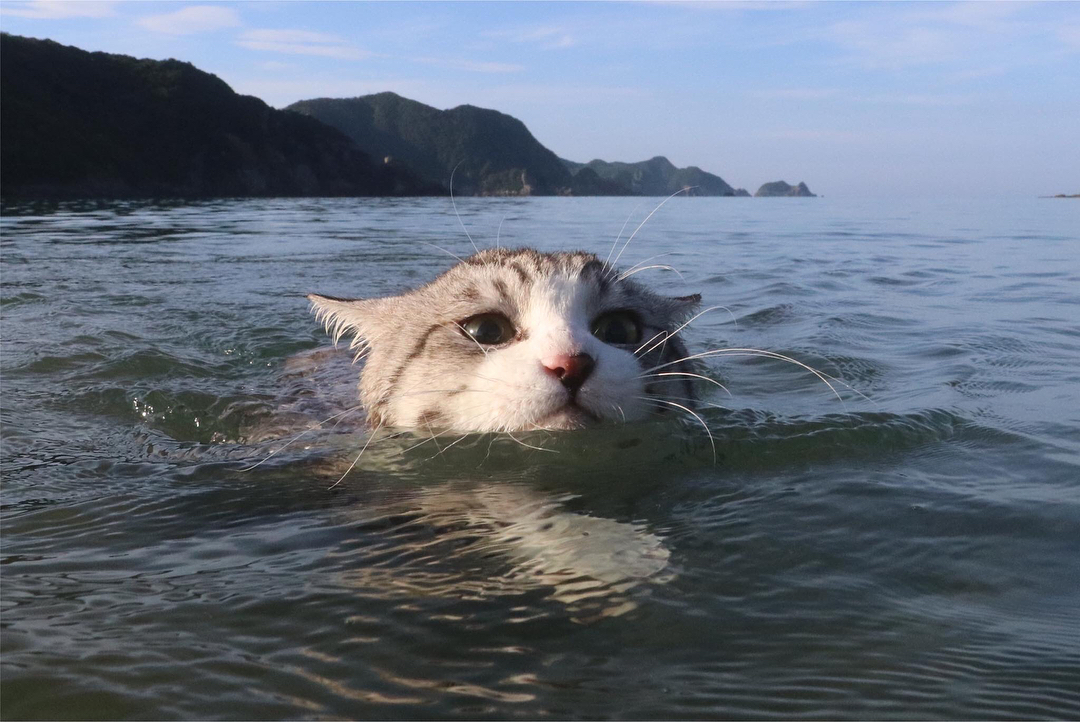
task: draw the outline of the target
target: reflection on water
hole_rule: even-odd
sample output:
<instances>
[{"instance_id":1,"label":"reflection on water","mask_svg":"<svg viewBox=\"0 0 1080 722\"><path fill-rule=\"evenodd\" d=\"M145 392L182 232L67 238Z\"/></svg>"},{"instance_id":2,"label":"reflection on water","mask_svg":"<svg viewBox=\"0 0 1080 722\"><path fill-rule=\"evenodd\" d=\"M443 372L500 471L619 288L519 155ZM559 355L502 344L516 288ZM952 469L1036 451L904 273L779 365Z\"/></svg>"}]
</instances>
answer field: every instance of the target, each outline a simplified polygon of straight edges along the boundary
<instances>
[{"instance_id":1,"label":"reflection on water","mask_svg":"<svg viewBox=\"0 0 1080 722\"><path fill-rule=\"evenodd\" d=\"M2 222L2 548L0 552L0 713L4 718L589 717L607 718L916 717L1068 718L1080 716L1080 541L1079 247L1071 208L1057 202L844 204L831 199L765 204L737 199L674 199L643 228L624 257L631 264L660 253L684 274L648 277L664 293L697 292L732 311L705 315L691 328L691 347L769 348L838 377L870 400L841 388L842 403L805 369L768 358L709 358L708 373L727 387L702 414L717 447L692 418L518 439L483 435L441 438L380 433L342 480L368 438L347 355L330 350L302 295L315 289L338 295L387 295L429 279L453 260L424 243L467 253L451 208L440 200L306 200L4 205ZM635 199L466 199L459 204L464 222L481 245L502 227L503 244L606 251Z\"/></svg>"}]
</instances>

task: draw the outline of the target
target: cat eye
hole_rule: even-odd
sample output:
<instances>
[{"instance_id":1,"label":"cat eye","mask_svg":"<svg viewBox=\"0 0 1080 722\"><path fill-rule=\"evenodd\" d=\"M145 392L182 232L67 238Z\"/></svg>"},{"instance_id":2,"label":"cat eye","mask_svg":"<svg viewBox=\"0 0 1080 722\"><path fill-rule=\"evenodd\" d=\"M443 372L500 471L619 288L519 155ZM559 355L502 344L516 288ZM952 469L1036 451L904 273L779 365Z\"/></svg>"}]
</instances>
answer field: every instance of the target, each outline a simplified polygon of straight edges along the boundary
<instances>
[{"instance_id":1,"label":"cat eye","mask_svg":"<svg viewBox=\"0 0 1080 722\"><path fill-rule=\"evenodd\" d=\"M480 345L495 345L505 343L513 339L517 333L510 320L504 315L497 313L487 313L474 316L459 324L463 331Z\"/></svg>"},{"instance_id":2,"label":"cat eye","mask_svg":"<svg viewBox=\"0 0 1080 722\"><path fill-rule=\"evenodd\" d=\"M623 345L637 343L641 340L642 334L641 324L635 315L627 311L613 311L600 316L593 322L592 333L603 342L615 345Z\"/></svg>"}]
</instances>

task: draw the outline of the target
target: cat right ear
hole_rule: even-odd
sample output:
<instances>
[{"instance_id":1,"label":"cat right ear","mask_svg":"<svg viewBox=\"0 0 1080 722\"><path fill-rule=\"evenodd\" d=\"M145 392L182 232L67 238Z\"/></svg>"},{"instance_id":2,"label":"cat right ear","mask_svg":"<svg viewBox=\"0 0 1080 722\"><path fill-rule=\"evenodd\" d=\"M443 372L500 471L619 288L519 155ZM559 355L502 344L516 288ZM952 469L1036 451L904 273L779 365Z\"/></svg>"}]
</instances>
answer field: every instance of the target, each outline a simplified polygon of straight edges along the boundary
<instances>
[{"instance_id":1,"label":"cat right ear","mask_svg":"<svg viewBox=\"0 0 1080 722\"><path fill-rule=\"evenodd\" d=\"M317 320L323 324L335 345L343 335L350 334L354 336L349 348L362 348L368 344L376 324L375 320L377 299L347 299L315 294L307 295Z\"/></svg>"}]
</instances>

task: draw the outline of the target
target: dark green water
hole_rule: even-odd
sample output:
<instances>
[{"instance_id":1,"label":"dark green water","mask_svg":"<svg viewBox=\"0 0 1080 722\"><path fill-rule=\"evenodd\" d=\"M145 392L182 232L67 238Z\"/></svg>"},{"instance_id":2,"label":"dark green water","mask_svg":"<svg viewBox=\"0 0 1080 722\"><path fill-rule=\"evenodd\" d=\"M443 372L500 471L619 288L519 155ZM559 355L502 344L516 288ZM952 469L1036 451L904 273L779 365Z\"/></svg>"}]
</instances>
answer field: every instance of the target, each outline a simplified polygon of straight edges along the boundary
<instances>
[{"instance_id":1,"label":"dark green water","mask_svg":"<svg viewBox=\"0 0 1080 722\"><path fill-rule=\"evenodd\" d=\"M378 440L345 480L330 490L367 438L352 414L267 458L279 442L352 404L347 367L304 354L327 343L302 295L384 295L425 281L454 261L429 243L463 256L470 249L446 200L223 200L196 204L4 205L2 221L2 498L0 712L4 718L1076 718L1080 711L1080 204L1065 199L997 202L673 199L642 229L621 261L626 267L660 253L686 280L656 269L639 275L671 293L702 292L706 303L728 306L695 322L687 339L693 348L756 347L787 354L838 377L871 400L842 389L843 404L810 374L776 360L711 358L709 372L732 390L702 415L716 437L716 460L700 425L668 423L523 440L548 452L486 437L407 448L422 439ZM629 212L640 220L656 202L631 199L471 200L458 203L478 245L502 244L606 251Z\"/></svg>"}]
</instances>

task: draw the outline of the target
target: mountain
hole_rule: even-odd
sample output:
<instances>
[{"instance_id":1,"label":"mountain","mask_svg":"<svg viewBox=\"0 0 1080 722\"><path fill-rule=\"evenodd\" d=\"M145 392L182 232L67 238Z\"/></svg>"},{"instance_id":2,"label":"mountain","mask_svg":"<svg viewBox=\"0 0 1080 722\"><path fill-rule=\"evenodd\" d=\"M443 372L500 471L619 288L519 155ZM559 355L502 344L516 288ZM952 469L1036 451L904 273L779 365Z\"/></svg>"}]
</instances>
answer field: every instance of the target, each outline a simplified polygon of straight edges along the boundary
<instances>
[{"instance_id":1,"label":"mountain","mask_svg":"<svg viewBox=\"0 0 1080 722\"><path fill-rule=\"evenodd\" d=\"M289 110L315 118L347 135L363 150L378 157L387 157L412 169L427 181L447 189L453 172L455 193L463 195L548 195L571 192L572 176L556 155L539 143L521 121L500 112L468 105L442 110L387 92L346 99L323 98L301 101L288 106Z\"/></svg>"},{"instance_id":2,"label":"mountain","mask_svg":"<svg viewBox=\"0 0 1080 722\"><path fill-rule=\"evenodd\" d=\"M755 197L817 197L809 189L805 183L801 182L796 186L792 186L783 181L777 181L762 185L755 194Z\"/></svg>"},{"instance_id":3,"label":"mountain","mask_svg":"<svg viewBox=\"0 0 1080 722\"><path fill-rule=\"evenodd\" d=\"M0 120L4 140L0 146L0 191L5 197L165 197L398 195L434 191L404 169L374 161L340 133L310 118L271 108L255 97L238 95L218 77L176 60L157 61L83 50L49 41L2 34L0 38Z\"/></svg>"},{"instance_id":4,"label":"mountain","mask_svg":"<svg viewBox=\"0 0 1080 722\"><path fill-rule=\"evenodd\" d=\"M448 188L452 172L456 195L668 195L686 187L694 187L690 194L719 196L748 195L747 191L734 189L723 180L696 167L678 169L662 156L638 163L609 163L598 159L586 164L563 160L539 143L522 122L501 112L468 105L442 110L387 92L347 99L321 98L296 102L286 109L312 116L348 135L361 149L376 156L384 156L413 170L429 182Z\"/></svg>"},{"instance_id":5,"label":"mountain","mask_svg":"<svg viewBox=\"0 0 1080 722\"><path fill-rule=\"evenodd\" d=\"M680 169L673 165L666 157L658 156L648 160L634 163L610 162L597 159L584 164L563 160L564 165L577 176L587 169L596 173L599 177L625 187L631 195L666 196L685 188L692 188L689 195L714 196L750 195L743 189L735 189L718 176L706 172L695 166Z\"/></svg>"},{"instance_id":6,"label":"mountain","mask_svg":"<svg viewBox=\"0 0 1080 722\"><path fill-rule=\"evenodd\" d=\"M257 98L237 94L221 79L178 60L159 61L97 52L0 33L0 195L7 197L172 197L409 195L446 193L453 173L455 194L468 195L668 195L686 189L689 195L748 196L748 192L694 166L678 168L662 155L635 164L594 160L584 164L563 160L539 143L522 122L498 111L464 105L444 111L388 92L348 99L311 99L276 111ZM813 195L803 183L794 188L781 181L762 186L756 195Z\"/></svg>"},{"instance_id":7,"label":"mountain","mask_svg":"<svg viewBox=\"0 0 1080 722\"><path fill-rule=\"evenodd\" d=\"M572 170L573 175L571 179L570 195L581 196L626 196L635 195L629 186L615 180L601 177L594 169L587 167L582 164L573 164L581 167L577 171ZM564 161L568 168L572 162Z\"/></svg>"}]
</instances>

